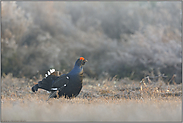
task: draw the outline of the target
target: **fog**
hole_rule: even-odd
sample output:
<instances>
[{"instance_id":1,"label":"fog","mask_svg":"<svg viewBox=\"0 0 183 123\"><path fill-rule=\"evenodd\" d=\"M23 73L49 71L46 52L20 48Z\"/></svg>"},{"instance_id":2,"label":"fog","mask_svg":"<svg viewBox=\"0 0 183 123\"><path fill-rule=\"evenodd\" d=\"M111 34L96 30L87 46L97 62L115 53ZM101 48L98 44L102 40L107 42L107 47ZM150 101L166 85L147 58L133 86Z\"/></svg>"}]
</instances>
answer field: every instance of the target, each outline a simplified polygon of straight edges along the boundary
<instances>
[{"instance_id":1,"label":"fog","mask_svg":"<svg viewBox=\"0 0 183 123\"><path fill-rule=\"evenodd\" d=\"M84 66L85 76L92 78L112 77L116 75L119 78L129 77L131 79L141 80L145 75L154 75L163 74L167 75L169 80L176 73L176 83L181 83L181 57L182 53L181 46L181 20L182 16L181 11L181 5L179 1L155 2L98 2L66 2L62 1L26 2L21 1L17 2L10 2L2 1L2 37L1 42L2 68L2 74L13 73L14 76L19 77L23 77L23 76L31 78L39 74L43 74L50 68L55 68L56 70L68 72L71 70L77 58L81 56L85 57L89 62Z\"/></svg>"}]
</instances>

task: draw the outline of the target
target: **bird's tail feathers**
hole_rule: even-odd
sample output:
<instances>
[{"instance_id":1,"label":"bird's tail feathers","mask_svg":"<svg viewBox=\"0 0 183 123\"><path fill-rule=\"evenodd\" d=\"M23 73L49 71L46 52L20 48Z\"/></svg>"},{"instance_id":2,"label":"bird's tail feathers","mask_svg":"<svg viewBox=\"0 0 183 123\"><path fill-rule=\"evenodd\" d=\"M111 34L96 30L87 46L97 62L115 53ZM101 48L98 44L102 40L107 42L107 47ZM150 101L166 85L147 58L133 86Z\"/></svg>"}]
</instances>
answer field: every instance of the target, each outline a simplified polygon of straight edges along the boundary
<instances>
[{"instance_id":1,"label":"bird's tail feathers","mask_svg":"<svg viewBox=\"0 0 183 123\"><path fill-rule=\"evenodd\" d=\"M60 72L59 71L55 71L55 69L52 69L48 70L48 71L45 75L46 79L49 75L52 75L59 76Z\"/></svg>"},{"instance_id":2,"label":"bird's tail feathers","mask_svg":"<svg viewBox=\"0 0 183 123\"><path fill-rule=\"evenodd\" d=\"M45 78L43 78L43 80L38 82L38 84L37 84L32 87L32 91L34 92L38 91L38 88L44 89L48 91L51 91L51 86L55 79L57 79L59 74L59 71L55 71L55 69L51 69L49 70L48 71L46 75L45 73Z\"/></svg>"},{"instance_id":3,"label":"bird's tail feathers","mask_svg":"<svg viewBox=\"0 0 183 123\"><path fill-rule=\"evenodd\" d=\"M32 88L33 93L34 92L38 91L38 84L34 85Z\"/></svg>"}]
</instances>

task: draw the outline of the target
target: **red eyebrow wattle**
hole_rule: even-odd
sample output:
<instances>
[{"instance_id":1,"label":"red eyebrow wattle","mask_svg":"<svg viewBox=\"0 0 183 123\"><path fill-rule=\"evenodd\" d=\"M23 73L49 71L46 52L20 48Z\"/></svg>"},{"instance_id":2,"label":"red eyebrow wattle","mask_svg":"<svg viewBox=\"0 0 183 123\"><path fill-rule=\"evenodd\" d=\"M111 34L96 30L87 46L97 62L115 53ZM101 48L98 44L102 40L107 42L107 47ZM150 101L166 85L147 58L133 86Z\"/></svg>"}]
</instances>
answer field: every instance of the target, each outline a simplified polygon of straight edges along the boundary
<instances>
[{"instance_id":1,"label":"red eyebrow wattle","mask_svg":"<svg viewBox=\"0 0 183 123\"><path fill-rule=\"evenodd\" d=\"M80 57L80 60L84 60L84 58L82 57Z\"/></svg>"}]
</instances>

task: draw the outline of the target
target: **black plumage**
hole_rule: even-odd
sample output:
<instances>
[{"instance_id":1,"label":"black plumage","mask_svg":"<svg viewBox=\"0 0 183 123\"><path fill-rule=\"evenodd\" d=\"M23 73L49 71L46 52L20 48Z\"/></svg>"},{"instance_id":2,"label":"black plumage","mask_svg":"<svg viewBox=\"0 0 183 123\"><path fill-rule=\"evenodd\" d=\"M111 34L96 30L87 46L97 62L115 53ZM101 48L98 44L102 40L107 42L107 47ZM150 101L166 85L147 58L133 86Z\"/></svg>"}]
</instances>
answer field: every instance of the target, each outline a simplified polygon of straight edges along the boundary
<instances>
[{"instance_id":1,"label":"black plumage","mask_svg":"<svg viewBox=\"0 0 183 123\"><path fill-rule=\"evenodd\" d=\"M59 97L64 96L69 98L72 97L76 97L80 92L82 88L83 74L83 66L87 60L82 57L80 57L75 63L75 65L73 69L67 74L62 74L64 75L58 76L54 75L52 71L48 72L51 75L49 75L45 78L43 78L43 80L38 82L38 84L37 84L32 87L32 91L34 92L38 91L38 88L40 88L51 92L49 98L57 97L56 92L57 90L58 92Z\"/></svg>"}]
</instances>

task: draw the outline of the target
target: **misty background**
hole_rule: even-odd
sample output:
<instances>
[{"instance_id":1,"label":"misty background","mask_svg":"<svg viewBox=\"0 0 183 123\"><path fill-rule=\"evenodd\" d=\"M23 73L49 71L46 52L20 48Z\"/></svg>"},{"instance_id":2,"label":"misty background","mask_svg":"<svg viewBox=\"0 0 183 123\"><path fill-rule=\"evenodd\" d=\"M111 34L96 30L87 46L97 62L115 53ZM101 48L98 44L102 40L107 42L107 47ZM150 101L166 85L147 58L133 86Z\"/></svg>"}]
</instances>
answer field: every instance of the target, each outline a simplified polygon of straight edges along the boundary
<instances>
[{"instance_id":1,"label":"misty background","mask_svg":"<svg viewBox=\"0 0 183 123\"><path fill-rule=\"evenodd\" d=\"M155 2L116 2L118 1L110 2L90 2L66 2L62 1L26 2L9 2L3 1L1 5L2 25L1 50L1 73L4 74L12 73L15 77L24 77L31 78L40 74L44 75L45 72L50 68L54 68L65 73L70 71L72 69L77 58L81 56L85 57L89 61L84 67L85 76L92 78L114 77L116 75L118 79L126 77L130 79L141 80L144 76L164 74L170 79L176 73L176 83L182 83L182 68L181 29L181 18L182 20L181 2L177 1Z\"/></svg>"}]
</instances>

